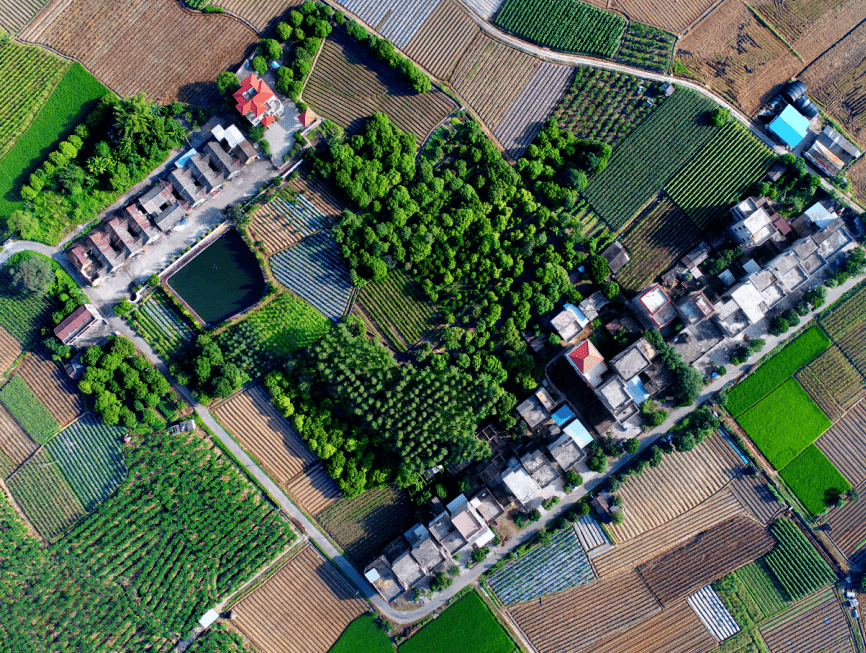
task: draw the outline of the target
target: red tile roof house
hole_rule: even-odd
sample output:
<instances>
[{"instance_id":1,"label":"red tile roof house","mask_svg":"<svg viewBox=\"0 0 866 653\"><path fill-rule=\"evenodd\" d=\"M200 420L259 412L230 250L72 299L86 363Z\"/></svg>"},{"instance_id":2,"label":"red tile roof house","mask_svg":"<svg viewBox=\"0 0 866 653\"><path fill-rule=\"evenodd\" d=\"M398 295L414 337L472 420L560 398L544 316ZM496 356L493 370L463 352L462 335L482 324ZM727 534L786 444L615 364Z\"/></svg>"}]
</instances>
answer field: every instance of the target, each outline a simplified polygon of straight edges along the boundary
<instances>
[{"instance_id":1,"label":"red tile roof house","mask_svg":"<svg viewBox=\"0 0 866 653\"><path fill-rule=\"evenodd\" d=\"M599 387L603 376L608 369L604 359L590 340L584 340L569 351L567 355L568 361L583 379L593 388Z\"/></svg>"},{"instance_id":2,"label":"red tile roof house","mask_svg":"<svg viewBox=\"0 0 866 653\"><path fill-rule=\"evenodd\" d=\"M99 321L97 317L87 305L82 305L55 327L54 332L57 337L65 344L70 344L78 338L84 335L87 330Z\"/></svg>"},{"instance_id":3,"label":"red tile roof house","mask_svg":"<svg viewBox=\"0 0 866 653\"><path fill-rule=\"evenodd\" d=\"M254 74L250 74L242 83L240 89L233 94L237 110L249 120L254 126L260 124L267 126L283 113L284 108L282 103L264 81Z\"/></svg>"},{"instance_id":4,"label":"red tile roof house","mask_svg":"<svg viewBox=\"0 0 866 653\"><path fill-rule=\"evenodd\" d=\"M304 128L311 126L318 118L316 114L312 110L308 108L299 114L298 118Z\"/></svg>"}]
</instances>

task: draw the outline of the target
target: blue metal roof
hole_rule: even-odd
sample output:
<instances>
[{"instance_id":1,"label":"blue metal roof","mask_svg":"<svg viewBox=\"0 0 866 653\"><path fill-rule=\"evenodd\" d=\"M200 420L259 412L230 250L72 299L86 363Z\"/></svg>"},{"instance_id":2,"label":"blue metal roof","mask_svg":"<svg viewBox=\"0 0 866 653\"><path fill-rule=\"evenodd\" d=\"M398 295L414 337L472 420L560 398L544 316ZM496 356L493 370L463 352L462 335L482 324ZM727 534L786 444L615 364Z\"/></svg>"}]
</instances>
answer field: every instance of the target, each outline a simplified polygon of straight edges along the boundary
<instances>
[{"instance_id":1,"label":"blue metal roof","mask_svg":"<svg viewBox=\"0 0 866 653\"><path fill-rule=\"evenodd\" d=\"M650 396L639 377L640 376L634 376L626 385L626 390L635 402L636 404L640 405Z\"/></svg>"},{"instance_id":2,"label":"blue metal roof","mask_svg":"<svg viewBox=\"0 0 866 653\"><path fill-rule=\"evenodd\" d=\"M557 425L561 426L574 417L574 414L567 404L565 404L552 414L551 416Z\"/></svg>"},{"instance_id":3,"label":"blue metal roof","mask_svg":"<svg viewBox=\"0 0 866 653\"><path fill-rule=\"evenodd\" d=\"M770 129L790 147L793 149L804 139L808 131L809 119L802 115L792 106L788 105L777 118L774 119L770 125Z\"/></svg>"},{"instance_id":4,"label":"blue metal roof","mask_svg":"<svg viewBox=\"0 0 866 653\"><path fill-rule=\"evenodd\" d=\"M568 435L582 448L590 444L593 440L591 435L583 424L579 419L576 419L563 429L564 433Z\"/></svg>"}]
</instances>

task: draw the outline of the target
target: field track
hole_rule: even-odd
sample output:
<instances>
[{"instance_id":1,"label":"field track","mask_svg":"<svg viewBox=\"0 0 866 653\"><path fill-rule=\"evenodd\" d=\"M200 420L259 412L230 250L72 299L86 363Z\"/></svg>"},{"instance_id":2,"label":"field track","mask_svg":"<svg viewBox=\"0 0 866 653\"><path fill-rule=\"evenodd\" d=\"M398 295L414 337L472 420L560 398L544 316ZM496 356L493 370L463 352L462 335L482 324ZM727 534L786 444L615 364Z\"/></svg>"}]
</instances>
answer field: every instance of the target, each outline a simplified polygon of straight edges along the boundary
<instances>
[{"instance_id":1,"label":"field track","mask_svg":"<svg viewBox=\"0 0 866 653\"><path fill-rule=\"evenodd\" d=\"M306 546L272 577L233 608L237 616L232 623L251 640L259 653L327 653L350 622L368 610L368 603L355 597L356 592L350 589L339 573L310 546Z\"/></svg>"},{"instance_id":2,"label":"field track","mask_svg":"<svg viewBox=\"0 0 866 653\"><path fill-rule=\"evenodd\" d=\"M104 84L123 97L143 92L151 99L165 105L175 100L205 106L218 98L215 81L218 74L238 63L258 35L236 18L218 14L204 14L181 7L176 0L134 0L106 3L102 0L54 0L20 35L21 40L45 46L80 62Z\"/></svg>"},{"instance_id":3,"label":"field track","mask_svg":"<svg viewBox=\"0 0 866 653\"><path fill-rule=\"evenodd\" d=\"M29 22L33 17L41 8L45 4L46 0L0 0L0 27L10 34L14 34Z\"/></svg>"},{"instance_id":4,"label":"field track","mask_svg":"<svg viewBox=\"0 0 866 653\"><path fill-rule=\"evenodd\" d=\"M624 14L633 20L651 25L675 34L682 32L691 25L706 12L715 5L718 0L680 0L676 2L659 2L655 0L612 0L609 8Z\"/></svg>"},{"instance_id":5,"label":"field track","mask_svg":"<svg viewBox=\"0 0 866 653\"><path fill-rule=\"evenodd\" d=\"M22 352L21 343L0 326L0 375L6 372Z\"/></svg>"},{"instance_id":6,"label":"field track","mask_svg":"<svg viewBox=\"0 0 866 653\"><path fill-rule=\"evenodd\" d=\"M830 529L828 535L844 555L850 559L866 542L866 502L862 499L854 502L848 502L841 508L832 510L825 524ZM861 494L866 493L866 483L858 485L858 490Z\"/></svg>"},{"instance_id":7,"label":"field track","mask_svg":"<svg viewBox=\"0 0 866 653\"><path fill-rule=\"evenodd\" d=\"M644 620L626 631L620 632L592 648L592 653L705 653L715 648L718 644L708 632L695 613L686 602L682 602Z\"/></svg>"},{"instance_id":8,"label":"field track","mask_svg":"<svg viewBox=\"0 0 866 653\"><path fill-rule=\"evenodd\" d=\"M327 473L320 463L303 472L288 484L287 490L290 495L304 511L313 516L317 516L343 496L340 489Z\"/></svg>"},{"instance_id":9,"label":"field track","mask_svg":"<svg viewBox=\"0 0 866 653\"><path fill-rule=\"evenodd\" d=\"M405 51L406 55L439 79L447 79L454 68L457 60L463 53L481 29L454 0L442 0L409 43Z\"/></svg>"},{"instance_id":10,"label":"field track","mask_svg":"<svg viewBox=\"0 0 866 653\"><path fill-rule=\"evenodd\" d=\"M811 653L815 651L831 651L835 653L852 653L856 650L850 640L851 634L845 615L833 588L829 588L816 595L806 599L782 614L772 618L761 626L760 631L763 639L771 653Z\"/></svg>"},{"instance_id":11,"label":"field track","mask_svg":"<svg viewBox=\"0 0 866 653\"><path fill-rule=\"evenodd\" d=\"M839 470L853 485L857 486L866 481L866 401L861 401L840 420L819 438L816 444Z\"/></svg>"},{"instance_id":12,"label":"field track","mask_svg":"<svg viewBox=\"0 0 866 653\"><path fill-rule=\"evenodd\" d=\"M250 24L263 36L290 10L302 4L301 0L211 0L210 5L221 7L229 13L242 19Z\"/></svg>"},{"instance_id":13,"label":"field track","mask_svg":"<svg viewBox=\"0 0 866 653\"><path fill-rule=\"evenodd\" d=\"M16 467L34 453L39 446L26 434L14 418L4 407L0 405L0 448Z\"/></svg>"},{"instance_id":14,"label":"field track","mask_svg":"<svg viewBox=\"0 0 866 653\"><path fill-rule=\"evenodd\" d=\"M85 406L80 393L51 359L38 351L28 355L24 362L16 372L29 386L59 424L61 429L69 425L79 416L85 412Z\"/></svg>"},{"instance_id":15,"label":"field track","mask_svg":"<svg viewBox=\"0 0 866 653\"><path fill-rule=\"evenodd\" d=\"M287 419L282 416L273 406L266 390L260 386L253 386L237 394L214 410L218 418L262 466L278 485L284 486L300 472L317 461L317 457L308 450Z\"/></svg>"}]
</instances>

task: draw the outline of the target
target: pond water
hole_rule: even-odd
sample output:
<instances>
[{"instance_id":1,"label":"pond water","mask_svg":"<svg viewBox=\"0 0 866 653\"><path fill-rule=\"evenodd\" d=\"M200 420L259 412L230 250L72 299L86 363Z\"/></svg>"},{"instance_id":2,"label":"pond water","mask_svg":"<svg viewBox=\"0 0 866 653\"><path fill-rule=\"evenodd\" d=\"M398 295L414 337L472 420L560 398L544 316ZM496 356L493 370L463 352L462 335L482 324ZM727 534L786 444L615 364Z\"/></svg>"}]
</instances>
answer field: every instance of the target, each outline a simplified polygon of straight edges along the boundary
<instances>
[{"instance_id":1,"label":"pond water","mask_svg":"<svg viewBox=\"0 0 866 653\"><path fill-rule=\"evenodd\" d=\"M202 251L168 279L168 284L206 324L215 325L254 304L263 297L266 285L257 259L236 229L230 229Z\"/></svg>"}]
</instances>

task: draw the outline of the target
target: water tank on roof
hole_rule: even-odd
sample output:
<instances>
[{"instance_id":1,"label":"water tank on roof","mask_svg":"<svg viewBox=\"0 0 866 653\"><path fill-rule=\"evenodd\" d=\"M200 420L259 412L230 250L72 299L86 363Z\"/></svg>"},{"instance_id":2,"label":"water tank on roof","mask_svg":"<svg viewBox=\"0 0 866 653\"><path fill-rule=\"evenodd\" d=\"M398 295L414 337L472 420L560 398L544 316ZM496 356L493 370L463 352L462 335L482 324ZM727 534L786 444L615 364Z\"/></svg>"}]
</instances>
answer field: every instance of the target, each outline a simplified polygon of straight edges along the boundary
<instances>
[{"instance_id":1,"label":"water tank on roof","mask_svg":"<svg viewBox=\"0 0 866 653\"><path fill-rule=\"evenodd\" d=\"M807 89L805 84L800 81L794 81L788 83L783 87L782 94L788 102L793 103L806 94Z\"/></svg>"},{"instance_id":2,"label":"water tank on roof","mask_svg":"<svg viewBox=\"0 0 866 653\"><path fill-rule=\"evenodd\" d=\"M794 107L803 115L811 120L813 118L819 115L820 111L816 105L805 95L803 95L794 103Z\"/></svg>"}]
</instances>

